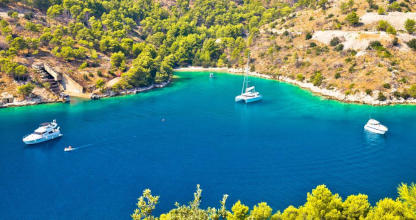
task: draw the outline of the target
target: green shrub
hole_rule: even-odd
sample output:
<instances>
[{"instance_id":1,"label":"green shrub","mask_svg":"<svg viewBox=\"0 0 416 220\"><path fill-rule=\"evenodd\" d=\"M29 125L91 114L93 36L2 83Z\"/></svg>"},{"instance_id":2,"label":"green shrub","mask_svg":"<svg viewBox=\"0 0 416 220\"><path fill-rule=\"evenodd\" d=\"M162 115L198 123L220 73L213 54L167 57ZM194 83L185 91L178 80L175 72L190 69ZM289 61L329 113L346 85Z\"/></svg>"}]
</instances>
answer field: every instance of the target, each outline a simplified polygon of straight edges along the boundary
<instances>
[{"instance_id":1,"label":"green shrub","mask_svg":"<svg viewBox=\"0 0 416 220\"><path fill-rule=\"evenodd\" d=\"M27 83L27 84L19 86L17 89L19 94L25 97L29 96L32 92L35 87L33 84L29 83Z\"/></svg>"},{"instance_id":2,"label":"green shrub","mask_svg":"<svg viewBox=\"0 0 416 220\"><path fill-rule=\"evenodd\" d=\"M104 88L105 84L104 80L102 79L98 79L96 82L96 88L100 89Z\"/></svg>"},{"instance_id":3,"label":"green shrub","mask_svg":"<svg viewBox=\"0 0 416 220\"><path fill-rule=\"evenodd\" d=\"M314 86L320 86L322 83L324 79L324 78L321 73L322 72L318 71L311 77L311 81Z\"/></svg>"},{"instance_id":4,"label":"green shrub","mask_svg":"<svg viewBox=\"0 0 416 220\"><path fill-rule=\"evenodd\" d=\"M43 87L49 89L51 85L50 84L49 82L44 82L42 85Z\"/></svg>"},{"instance_id":5,"label":"green shrub","mask_svg":"<svg viewBox=\"0 0 416 220\"><path fill-rule=\"evenodd\" d=\"M338 72L337 72L334 77L336 78L334 79L337 79L341 77L341 74Z\"/></svg>"},{"instance_id":6,"label":"green shrub","mask_svg":"<svg viewBox=\"0 0 416 220\"><path fill-rule=\"evenodd\" d=\"M289 36L289 33L286 29L283 33L283 36Z\"/></svg>"},{"instance_id":7,"label":"green shrub","mask_svg":"<svg viewBox=\"0 0 416 220\"><path fill-rule=\"evenodd\" d=\"M396 35L397 32L394 27L390 25L390 26L387 27L386 32L390 34Z\"/></svg>"},{"instance_id":8,"label":"green shrub","mask_svg":"<svg viewBox=\"0 0 416 220\"><path fill-rule=\"evenodd\" d=\"M416 84L413 85L409 88L408 93L411 97L416 98Z\"/></svg>"},{"instance_id":9,"label":"green shrub","mask_svg":"<svg viewBox=\"0 0 416 220\"><path fill-rule=\"evenodd\" d=\"M399 3L398 2L395 2L391 3L388 7L388 11L401 11L401 8Z\"/></svg>"},{"instance_id":10,"label":"green shrub","mask_svg":"<svg viewBox=\"0 0 416 220\"><path fill-rule=\"evenodd\" d=\"M385 9L384 8L379 6L377 12L379 15L384 15L385 13Z\"/></svg>"},{"instance_id":11,"label":"green shrub","mask_svg":"<svg viewBox=\"0 0 416 220\"><path fill-rule=\"evenodd\" d=\"M394 46L398 46L399 45L398 40L397 36L396 38L395 36L392 42L393 47Z\"/></svg>"},{"instance_id":12,"label":"green shrub","mask_svg":"<svg viewBox=\"0 0 416 220\"><path fill-rule=\"evenodd\" d=\"M346 20L350 25L355 26L359 24L359 16L354 12L349 13L346 17Z\"/></svg>"},{"instance_id":13,"label":"green shrub","mask_svg":"<svg viewBox=\"0 0 416 220\"><path fill-rule=\"evenodd\" d=\"M25 13L24 16L25 19L30 20L34 18L34 13L32 12L27 12L29 13Z\"/></svg>"},{"instance_id":14,"label":"green shrub","mask_svg":"<svg viewBox=\"0 0 416 220\"><path fill-rule=\"evenodd\" d=\"M392 88L390 87L392 86L388 83L384 83L386 84L383 84L383 88L388 89Z\"/></svg>"},{"instance_id":15,"label":"green shrub","mask_svg":"<svg viewBox=\"0 0 416 220\"><path fill-rule=\"evenodd\" d=\"M412 34L415 30L416 21L411 19L407 19L405 22L405 29L406 29L408 33Z\"/></svg>"},{"instance_id":16,"label":"green shrub","mask_svg":"<svg viewBox=\"0 0 416 220\"><path fill-rule=\"evenodd\" d=\"M330 44L331 46L335 46L339 44L341 41L338 37L335 37L331 39Z\"/></svg>"},{"instance_id":17,"label":"green shrub","mask_svg":"<svg viewBox=\"0 0 416 220\"><path fill-rule=\"evenodd\" d=\"M301 74L297 74L296 79L299 81L304 81L305 77Z\"/></svg>"},{"instance_id":18,"label":"green shrub","mask_svg":"<svg viewBox=\"0 0 416 220\"><path fill-rule=\"evenodd\" d=\"M399 98L401 97L401 93L397 91L394 91L393 94L394 97Z\"/></svg>"},{"instance_id":19,"label":"green shrub","mask_svg":"<svg viewBox=\"0 0 416 220\"><path fill-rule=\"evenodd\" d=\"M116 69L120 68L123 66L123 62L125 66L125 60L126 60L125 56L123 52L119 51L120 52L114 53L111 55L111 66Z\"/></svg>"},{"instance_id":20,"label":"green shrub","mask_svg":"<svg viewBox=\"0 0 416 220\"><path fill-rule=\"evenodd\" d=\"M318 45L314 42L311 42L309 46L312 47L316 47Z\"/></svg>"},{"instance_id":21,"label":"green shrub","mask_svg":"<svg viewBox=\"0 0 416 220\"><path fill-rule=\"evenodd\" d=\"M309 32L307 32L305 36L305 39L308 40L312 38L312 34Z\"/></svg>"},{"instance_id":22,"label":"green shrub","mask_svg":"<svg viewBox=\"0 0 416 220\"><path fill-rule=\"evenodd\" d=\"M378 7L375 3L374 5L374 0L367 0L367 2L369 5L370 9L378 9Z\"/></svg>"},{"instance_id":23,"label":"green shrub","mask_svg":"<svg viewBox=\"0 0 416 220\"><path fill-rule=\"evenodd\" d=\"M378 93L378 98L376 98L380 101L385 101L387 99L385 95L381 92Z\"/></svg>"},{"instance_id":24,"label":"green shrub","mask_svg":"<svg viewBox=\"0 0 416 220\"><path fill-rule=\"evenodd\" d=\"M380 41L371 41L369 44L368 48L366 49L371 49L378 50L380 51L385 49L383 45L382 45Z\"/></svg>"},{"instance_id":25,"label":"green shrub","mask_svg":"<svg viewBox=\"0 0 416 220\"><path fill-rule=\"evenodd\" d=\"M384 20L380 20L377 25L377 30L382 31L386 31L386 30L389 25L389 24L388 22Z\"/></svg>"},{"instance_id":26,"label":"green shrub","mask_svg":"<svg viewBox=\"0 0 416 220\"><path fill-rule=\"evenodd\" d=\"M343 44L339 44L333 49L336 51L342 51L344 47L344 45Z\"/></svg>"},{"instance_id":27,"label":"green shrub","mask_svg":"<svg viewBox=\"0 0 416 220\"><path fill-rule=\"evenodd\" d=\"M388 33L392 34L396 34L396 30L386 21L385 20L381 20L378 22L377 29L380 31L386 31Z\"/></svg>"},{"instance_id":28,"label":"green shrub","mask_svg":"<svg viewBox=\"0 0 416 220\"><path fill-rule=\"evenodd\" d=\"M88 63L87 62L83 62L80 66L79 68L82 69L86 68L87 66L88 68Z\"/></svg>"},{"instance_id":29,"label":"green shrub","mask_svg":"<svg viewBox=\"0 0 416 220\"><path fill-rule=\"evenodd\" d=\"M25 28L26 29L33 32L39 32L39 29L37 25L29 21L27 23L26 21Z\"/></svg>"},{"instance_id":30,"label":"green shrub","mask_svg":"<svg viewBox=\"0 0 416 220\"><path fill-rule=\"evenodd\" d=\"M414 50L416 50L416 39L411 39L413 40L408 41L406 44L411 48Z\"/></svg>"},{"instance_id":31,"label":"green shrub","mask_svg":"<svg viewBox=\"0 0 416 220\"><path fill-rule=\"evenodd\" d=\"M17 19L18 17L18 13L15 11L8 11L7 14L10 18Z\"/></svg>"},{"instance_id":32,"label":"green shrub","mask_svg":"<svg viewBox=\"0 0 416 220\"><path fill-rule=\"evenodd\" d=\"M370 89L366 89L365 92L367 95L372 95L372 90Z\"/></svg>"}]
</instances>

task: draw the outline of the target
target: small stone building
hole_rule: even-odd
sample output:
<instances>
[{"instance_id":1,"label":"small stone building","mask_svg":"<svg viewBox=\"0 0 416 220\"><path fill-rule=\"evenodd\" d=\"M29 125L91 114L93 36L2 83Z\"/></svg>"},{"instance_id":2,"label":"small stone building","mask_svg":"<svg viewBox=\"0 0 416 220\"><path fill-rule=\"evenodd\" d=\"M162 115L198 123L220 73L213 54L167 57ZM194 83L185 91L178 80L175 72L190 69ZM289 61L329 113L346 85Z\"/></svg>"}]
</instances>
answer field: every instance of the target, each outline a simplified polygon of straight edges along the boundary
<instances>
[{"instance_id":1,"label":"small stone building","mask_svg":"<svg viewBox=\"0 0 416 220\"><path fill-rule=\"evenodd\" d=\"M11 103L15 100L14 99L13 95L10 94L6 92L3 92L0 97L0 103L3 104Z\"/></svg>"}]
</instances>

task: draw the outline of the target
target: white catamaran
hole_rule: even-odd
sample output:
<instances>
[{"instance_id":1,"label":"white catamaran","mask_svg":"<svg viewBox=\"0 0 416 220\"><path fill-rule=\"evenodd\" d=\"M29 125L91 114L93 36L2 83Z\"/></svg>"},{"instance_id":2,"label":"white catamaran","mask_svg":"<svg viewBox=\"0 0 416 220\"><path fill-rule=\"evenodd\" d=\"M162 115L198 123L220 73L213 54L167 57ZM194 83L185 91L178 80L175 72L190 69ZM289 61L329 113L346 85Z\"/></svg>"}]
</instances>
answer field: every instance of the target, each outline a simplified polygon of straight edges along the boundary
<instances>
[{"instance_id":1,"label":"white catamaran","mask_svg":"<svg viewBox=\"0 0 416 220\"><path fill-rule=\"evenodd\" d=\"M259 92L255 91L255 86L253 86L249 87L249 83L248 76L249 64L250 58L248 55L248 59L246 69L244 76L241 94L235 97L235 102L239 102L242 101L246 103L254 102L259 101L262 99L262 95Z\"/></svg>"}]
</instances>

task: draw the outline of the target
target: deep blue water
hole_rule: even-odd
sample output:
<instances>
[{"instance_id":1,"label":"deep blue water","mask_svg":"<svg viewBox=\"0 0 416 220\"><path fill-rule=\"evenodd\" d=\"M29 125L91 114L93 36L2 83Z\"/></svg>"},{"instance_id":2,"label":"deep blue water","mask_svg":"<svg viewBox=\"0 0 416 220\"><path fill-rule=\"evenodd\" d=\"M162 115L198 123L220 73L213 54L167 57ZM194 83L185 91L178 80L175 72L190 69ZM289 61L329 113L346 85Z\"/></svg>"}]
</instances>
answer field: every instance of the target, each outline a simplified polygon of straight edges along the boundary
<instances>
[{"instance_id":1,"label":"deep blue water","mask_svg":"<svg viewBox=\"0 0 416 220\"><path fill-rule=\"evenodd\" d=\"M207 73L178 73L179 77L171 86L142 94L91 101L76 100L70 104L54 104L4 109L0 109L0 219L128 219L134 209L137 198L145 188L150 188L154 194L161 196L155 213L165 212L174 207L174 202L186 203L192 199L196 184L200 184L203 191L203 206L218 206L223 193L229 194L228 208L238 199L251 207L258 202L265 201L275 210L282 210L291 204L298 205L305 203L307 193L320 184L324 184L344 198L349 194L362 193L368 194L372 204L384 197L396 197L396 187L402 182L416 181L416 138L416 106L399 106L377 107L341 103L320 98L291 85L257 78L251 79L264 96L263 102L247 105L234 103L234 96L240 92L242 77L219 73L215 79L210 79ZM22 136L32 131L39 123L57 119L64 135L61 139L36 146L26 147L21 141ZM363 131L363 126L370 116L382 121L391 131L385 136L372 135ZM68 145L81 148L71 152L62 151Z\"/></svg>"}]
</instances>

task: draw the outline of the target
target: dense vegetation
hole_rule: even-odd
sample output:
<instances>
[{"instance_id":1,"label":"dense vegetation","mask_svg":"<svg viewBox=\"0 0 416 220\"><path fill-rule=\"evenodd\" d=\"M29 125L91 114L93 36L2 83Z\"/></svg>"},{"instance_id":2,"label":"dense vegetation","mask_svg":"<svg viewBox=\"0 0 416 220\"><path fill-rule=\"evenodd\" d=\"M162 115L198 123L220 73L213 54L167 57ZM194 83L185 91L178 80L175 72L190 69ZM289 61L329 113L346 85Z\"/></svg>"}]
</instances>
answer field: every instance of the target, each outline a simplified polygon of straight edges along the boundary
<instances>
[{"instance_id":1,"label":"dense vegetation","mask_svg":"<svg viewBox=\"0 0 416 220\"><path fill-rule=\"evenodd\" d=\"M336 3L326 0L304 0L294 1L264 0L100 0L0 0L1 4L8 10L7 17L3 14L0 20L0 47L4 49L0 53L0 82L14 84L14 91L22 83L17 81L30 81L36 86L48 88L35 80L30 60L51 62L66 71L84 87L86 92L105 92L110 84L115 91L164 82L170 79L174 68L180 66L241 67L248 52L253 60L251 70L278 77L283 76L311 83L322 88L339 90L346 95L359 95L363 92L381 100L416 98L411 86L416 86L414 74L415 64L407 59L416 49L416 40L403 39L401 32L405 31L412 35L415 31L416 22L409 18L401 28L387 19L368 24L361 23L360 16L368 12L384 14L395 11L410 12L416 9L408 0L384 2L380 0L344 0ZM370 36L365 32L375 30L388 33L392 40L374 39L381 45L369 45L368 49L353 49L344 37L334 38L328 45L315 33L320 30L356 31L364 39ZM384 83L389 83L391 87L385 87ZM413 50L403 50L407 46ZM112 83L107 83L118 76Z\"/></svg>"},{"instance_id":2,"label":"dense vegetation","mask_svg":"<svg viewBox=\"0 0 416 220\"><path fill-rule=\"evenodd\" d=\"M181 219L185 219L206 220L210 219L214 220L218 219L237 220L286 220L309 219L365 219L369 220L392 219L416 219L416 185L401 184L398 188L399 197L395 200L389 198L385 198L377 202L376 206L371 206L368 200L368 196L363 194L351 195L344 200L337 194L334 194L324 185L317 186L312 192L307 194L307 200L305 204L299 207L290 206L282 212L278 211L273 214L271 207L264 202L259 203L251 209L247 206L238 201L232 206L231 210L226 209L226 201L229 195L224 195L222 201L220 201L221 207L202 209L200 207L202 190L197 185L197 190L194 194L194 200L187 205L181 205L176 202L176 208L155 218L152 214L158 202L160 196L152 196L150 189L144 190L143 195L138 199L137 208L131 216L134 220L146 219L147 220L158 219L162 220Z\"/></svg>"},{"instance_id":3,"label":"dense vegetation","mask_svg":"<svg viewBox=\"0 0 416 220\"><path fill-rule=\"evenodd\" d=\"M1 20L0 26L2 35L6 37L8 44L8 50L2 51L0 63L2 71L15 77L24 79L28 72L13 61L13 57L20 54L28 56L39 54L39 47L46 48L53 56L66 62L81 63L80 68L99 65L99 52L111 56L111 67L110 74L118 73L124 78L115 87L119 89L141 86L167 81L170 77L174 67L191 65L214 66L238 65L243 62L244 54L247 50L247 40L252 41L259 32L259 26L269 22L292 11L283 3L269 4L264 4L258 0L237 1L219 0L197 0L193 1L185 0L159 2L150 0L41 0L2 0L0 4L22 3L47 13L46 22L34 22L32 13L25 14L26 21L24 27L28 31L40 34L40 38L34 38L19 36L19 32L13 32L7 21ZM10 10L9 16L18 20L18 14Z\"/></svg>"}]
</instances>

